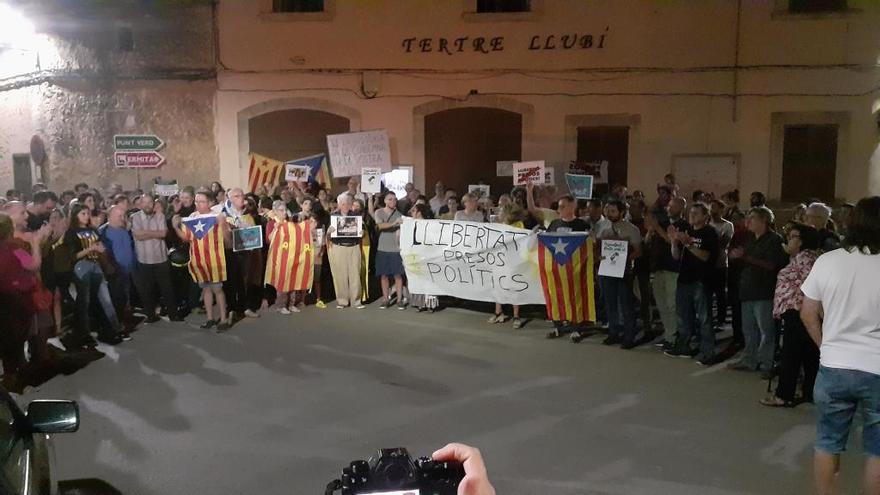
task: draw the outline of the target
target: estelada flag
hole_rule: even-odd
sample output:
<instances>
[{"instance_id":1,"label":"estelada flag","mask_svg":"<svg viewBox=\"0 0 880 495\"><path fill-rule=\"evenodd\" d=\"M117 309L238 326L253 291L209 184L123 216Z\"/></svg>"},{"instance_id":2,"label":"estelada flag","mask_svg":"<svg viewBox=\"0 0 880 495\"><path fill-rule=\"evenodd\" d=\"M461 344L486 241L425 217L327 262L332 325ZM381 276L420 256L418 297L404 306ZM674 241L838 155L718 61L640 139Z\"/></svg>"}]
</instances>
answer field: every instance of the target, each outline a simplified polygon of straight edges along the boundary
<instances>
[{"instance_id":1,"label":"estelada flag","mask_svg":"<svg viewBox=\"0 0 880 495\"><path fill-rule=\"evenodd\" d=\"M308 222L295 223L287 221L276 224L269 237L269 252L266 266L265 283L271 285L279 292L286 292L311 289L313 281L314 269L313 252L310 226Z\"/></svg>"},{"instance_id":2,"label":"estelada flag","mask_svg":"<svg viewBox=\"0 0 880 495\"><path fill-rule=\"evenodd\" d=\"M249 160L248 185L252 193L262 185L266 185L272 188L279 184L284 172L285 167L283 163L255 153L249 153Z\"/></svg>"},{"instance_id":3,"label":"estelada flag","mask_svg":"<svg viewBox=\"0 0 880 495\"><path fill-rule=\"evenodd\" d=\"M595 307L593 286L594 266L593 240L589 238L587 233L540 233L538 237L538 265L546 303L548 317L554 321L567 321L573 323L595 321Z\"/></svg>"},{"instance_id":4,"label":"estelada flag","mask_svg":"<svg viewBox=\"0 0 880 495\"><path fill-rule=\"evenodd\" d=\"M216 213L204 215L195 215L182 219L182 227L189 242L190 250L190 259L188 267L192 279L197 283L215 283L225 281L227 277L224 239L221 227L218 223Z\"/></svg>"}]
</instances>

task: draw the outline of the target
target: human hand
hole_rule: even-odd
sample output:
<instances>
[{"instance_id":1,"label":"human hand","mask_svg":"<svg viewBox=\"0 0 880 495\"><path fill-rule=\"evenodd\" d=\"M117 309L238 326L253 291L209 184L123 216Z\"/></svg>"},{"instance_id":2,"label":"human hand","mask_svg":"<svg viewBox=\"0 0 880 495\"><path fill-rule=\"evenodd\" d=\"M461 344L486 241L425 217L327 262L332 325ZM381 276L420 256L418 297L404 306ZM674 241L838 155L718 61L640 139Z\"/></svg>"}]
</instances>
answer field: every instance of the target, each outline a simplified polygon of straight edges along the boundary
<instances>
[{"instance_id":1,"label":"human hand","mask_svg":"<svg viewBox=\"0 0 880 495\"><path fill-rule=\"evenodd\" d=\"M102 242L98 242L91 246L92 250L99 253L105 253L106 249Z\"/></svg>"},{"instance_id":2,"label":"human hand","mask_svg":"<svg viewBox=\"0 0 880 495\"><path fill-rule=\"evenodd\" d=\"M729 258L736 259L742 258L744 255L744 250L741 248L735 248L730 250L728 254Z\"/></svg>"},{"instance_id":3,"label":"human hand","mask_svg":"<svg viewBox=\"0 0 880 495\"><path fill-rule=\"evenodd\" d=\"M458 487L458 495L495 495L495 491L489 480L484 462L478 449L470 446L458 443L451 443L431 454L435 461L457 461L462 463L465 475Z\"/></svg>"},{"instance_id":4,"label":"human hand","mask_svg":"<svg viewBox=\"0 0 880 495\"><path fill-rule=\"evenodd\" d=\"M179 229L181 225L182 219L181 221L181 217L179 214L175 214L172 218L172 226Z\"/></svg>"},{"instance_id":5,"label":"human hand","mask_svg":"<svg viewBox=\"0 0 880 495\"><path fill-rule=\"evenodd\" d=\"M36 233L34 237L35 241L39 243L46 239L50 237L54 229L48 224L44 224Z\"/></svg>"}]
</instances>

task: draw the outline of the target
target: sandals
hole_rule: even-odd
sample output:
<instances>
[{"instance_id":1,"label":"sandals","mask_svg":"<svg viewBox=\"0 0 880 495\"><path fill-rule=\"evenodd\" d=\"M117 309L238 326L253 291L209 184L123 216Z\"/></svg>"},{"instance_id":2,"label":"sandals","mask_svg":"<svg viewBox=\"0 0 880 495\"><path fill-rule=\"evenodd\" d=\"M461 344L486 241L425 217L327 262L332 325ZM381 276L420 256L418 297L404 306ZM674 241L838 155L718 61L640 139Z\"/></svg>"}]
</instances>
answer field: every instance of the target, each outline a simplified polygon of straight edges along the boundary
<instances>
[{"instance_id":1,"label":"sandals","mask_svg":"<svg viewBox=\"0 0 880 495\"><path fill-rule=\"evenodd\" d=\"M504 323L508 318L505 314L501 313L499 314L495 314L486 321L489 323Z\"/></svg>"}]
</instances>

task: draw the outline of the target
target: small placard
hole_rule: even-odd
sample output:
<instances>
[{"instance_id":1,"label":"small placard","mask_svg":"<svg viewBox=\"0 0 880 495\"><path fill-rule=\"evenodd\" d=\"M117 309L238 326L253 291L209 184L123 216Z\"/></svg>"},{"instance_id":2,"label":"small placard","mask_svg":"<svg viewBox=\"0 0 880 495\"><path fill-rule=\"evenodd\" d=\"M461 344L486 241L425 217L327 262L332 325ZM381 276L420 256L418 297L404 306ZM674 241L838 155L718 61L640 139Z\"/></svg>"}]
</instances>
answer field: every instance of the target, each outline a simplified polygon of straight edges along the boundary
<instances>
[{"instance_id":1,"label":"small placard","mask_svg":"<svg viewBox=\"0 0 880 495\"><path fill-rule=\"evenodd\" d=\"M382 172L381 168L374 168L370 167L361 169L361 191L365 193L379 193L381 190L381 184Z\"/></svg>"},{"instance_id":2,"label":"small placard","mask_svg":"<svg viewBox=\"0 0 880 495\"><path fill-rule=\"evenodd\" d=\"M593 176L589 175L571 174L566 174L566 181L571 195L578 199L592 199L593 180Z\"/></svg>"},{"instance_id":3,"label":"small placard","mask_svg":"<svg viewBox=\"0 0 880 495\"><path fill-rule=\"evenodd\" d=\"M179 184L154 184L153 189L153 194L161 196L168 197L176 195L179 193Z\"/></svg>"},{"instance_id":4,"label":"small placard","mask_svg":"<svg viewBox=\"0 0 880 495\"><path fill-rule=\"evenodd\" d=\"M331 238L346 237L355 237L360 238L363 234L363 220L361 216L340 216L335 215L331 217Z\"/></svg>"},{"instance_id":5,"label":"small placard","mask_svg":"<svg viewBox=\"0 0 880 495\"><path fill-rule=\"evenodd\" d=\"M263 241L262 226L251 227L232 229L233 247L233 251L235 252L259 249L263 248Z\"/></svg>"},{"instance_id":6,"label":"small placard","mask_svg":"<svg viewBox=\"0 0 880 495\"><path fill-rule=\"evenodd\" d=\"M472 194L478 200L484 197L490 197L490 185L480 184L472 184L468 186L468 193Z\"/></svg>"},{"instance_id":7,"label":"small placard","mask_svg":"<svg viewBox=\"0 0 880 495\"><path fill-rule=\"evenodd\" d=\"M301 182L308 182L310 173L310 167L302 165L295 165L287 162L286 167L286 173L285 177L286 181Z\"/></svg>"},{"instance_id":8,"label":"small placard","mask_svg":"<svg viewBox=\"0 0 880 495\"><path fill-rule=\"evenodd\" d=\"M545 161L531 161L529 162L519 162L513 164L513 179L514 185L524 185L528 183L539 184L544 184L546 180L545 173Z\"/></svg>"}]
</instances>

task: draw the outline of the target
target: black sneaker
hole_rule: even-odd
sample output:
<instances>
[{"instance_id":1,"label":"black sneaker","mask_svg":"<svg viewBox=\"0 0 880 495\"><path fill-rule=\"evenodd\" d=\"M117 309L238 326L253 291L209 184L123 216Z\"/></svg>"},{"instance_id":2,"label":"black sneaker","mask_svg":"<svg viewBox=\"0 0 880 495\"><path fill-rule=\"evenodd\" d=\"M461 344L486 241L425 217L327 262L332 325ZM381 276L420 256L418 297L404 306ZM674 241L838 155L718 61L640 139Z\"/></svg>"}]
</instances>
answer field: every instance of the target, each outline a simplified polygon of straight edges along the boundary
<instances>
[{"instance_id":1,"label":"black sneaker","mask_svg":"<svg viewBox=\"0 0 880 495\"><path fill-rule=\"evenodd\" d=\"M573 331L570 335L570 339L572 343L578 343L584 340L585 336L578 331Z\"/></svg>"},{"instance_id":2,"label":"black sneaker","mask_svg":"<svg viewBox=\"0 0 880 495\"><path fill-rule=\"evenodd\" d=\"M117 335L121 338L122 341L128 341L132 340L132 336L127 332L122 332Z\"/></svg>"},{"instance_id":3,"label":"black sneaker","mask_svg":"<svg viewBox=\"0 0 880 495\"><path fill-rule=\"evenodd\" d=\"M671 342L663 342L662 347L661 345L663 352L673 351L675 347L675 344Z\"/></svg>"},{"instance_id":4,"label":"black sneaker","mask_svg":"<svg viewBox=\"0 0 880 495\"><path fill-rule=\"evenodd\" d=\"M177 315L179 316L173 316L169 318L169 321L174 322L181 322L185 321L184 317Z\"/></svg>"},{"instance_id":5,"label":"black sneaker","mask_svg":"<svg viewBox=\"0 0 880 495\"><path fill-rule=\"evenodd\" d=\"M216 333L224 333L230 329L231 325L229 322L222 322L218 324L216 329Z\"/></svg>"},{"instance_id":6,"label":"black sneaker","mask_svg":"<svg viewBox=\"0 0 880 495\"><path fill-rule=\"evenodd\" d=\"M387 309L390 305L389 301L384 301L379 305L379 309Z\"/></svg>"},{"instance_id":7,"label":"black sneaker","mask_svg":"<svg viewBox=\"0 0 880 495\"><path fill-rule=\"evenodd\" d=\"M624 350L630 350L636 347L638 345L633 341L626 341L621 344L620 348Z\"/></svg>"},{"instance_id":8,"label":"black sneaker","mask_svg":"<svg viewBox=\"0 0 880 495\"><path fill-rule=\"evenodd\" d=\"M691 359L694 355L691 351L679 351L672 349L664 352L665 355L670 357L685 358Z\"/></svg>"},{"instance_id":9,"label":"black sneaker","mask_svg":"<svg viewBox=\"0 0 880 495\"><path fill-rule=\"evenodd\" d=\"M209 329L214 327L218 323L214 320L207 320L198 328L205 329Z\"/></svg>"},{"instance_id":10,"label":"black sneaker","mask_svg":"<svg viewBox=\"0 0 880 495\"><path fill-rule=\"evenodd\" d=\"M145 319L145 323L150 324L155 323L161 320L159 316L155 314L152 314Z\"/></svg>"},{"instance_id":11,"label":"black sneaker","mask_svg":"<svg viewBox=\"0 0 880 495\"><path fill-rule=\"evenodd\" d=\"M545 336L548 339L554 339L558 338L562 336L562 334L558 329L554 328L554 329L546 333Z\"/></svg>"},{"instance_id":12,"label":"black sneaker","mask_svg":"<svg viewBox=\"0 0 880 495\"><path fill-rule=\"evenodd\" d=\"M602 345L610 346L611 345L616 345L621 343L621 340L617 337L612 336L608 336L602 341Z\"/></svg>"},{"instance_id":13,"label":"black sneaker","mask_svg":"<svg viewBox=\"0 0 880 495\"><path fill-rule=\"evenodd\" d=\"M696 363L701 366L712 366L716 364L719 362L717 358L713 357L701 357L696 360Z\"/></svg>"}]
</instances>

